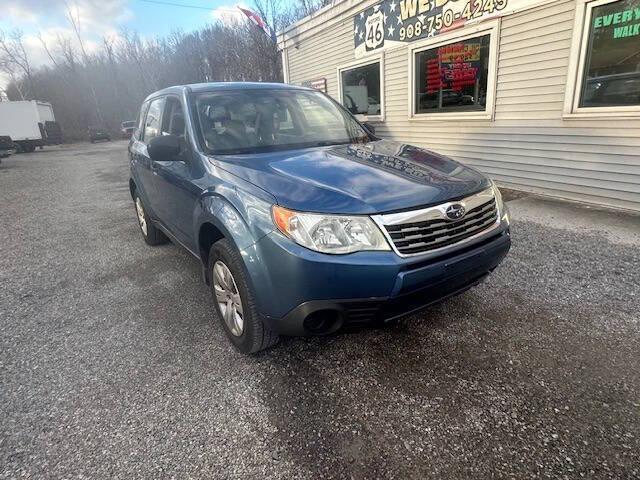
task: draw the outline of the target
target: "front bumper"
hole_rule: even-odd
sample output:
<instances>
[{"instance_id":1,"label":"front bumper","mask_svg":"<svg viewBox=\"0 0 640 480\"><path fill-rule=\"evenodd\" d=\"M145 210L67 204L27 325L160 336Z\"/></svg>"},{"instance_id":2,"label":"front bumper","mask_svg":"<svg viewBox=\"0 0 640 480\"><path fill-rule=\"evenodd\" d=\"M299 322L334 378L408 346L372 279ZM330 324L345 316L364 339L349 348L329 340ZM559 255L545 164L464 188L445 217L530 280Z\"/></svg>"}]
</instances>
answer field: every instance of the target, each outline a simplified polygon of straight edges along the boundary
<instances>
[{"instance_id":1,"label":"front bumper","mask_svg":"<svg viewBox=\"0 0 640 480\"><path fill-rule=\"evenodd\" d=\"M462 292L479 283L498 266L508 253L511 243L508 225L506 224L488 236L466 247L433 259L404 259L392 252L363 252L342 256L329 256L310 251L296 245L276 232L270 234L255 245L256 253L263 267L259 275L253 276L256 295L268 327L279 334L296 336L332 332L346 326L354 326L397 318L412 313L441 300ZM308 321L312 316L331 312L332 323L320 332L309 328Z\"/></svg>"}]
</instances>

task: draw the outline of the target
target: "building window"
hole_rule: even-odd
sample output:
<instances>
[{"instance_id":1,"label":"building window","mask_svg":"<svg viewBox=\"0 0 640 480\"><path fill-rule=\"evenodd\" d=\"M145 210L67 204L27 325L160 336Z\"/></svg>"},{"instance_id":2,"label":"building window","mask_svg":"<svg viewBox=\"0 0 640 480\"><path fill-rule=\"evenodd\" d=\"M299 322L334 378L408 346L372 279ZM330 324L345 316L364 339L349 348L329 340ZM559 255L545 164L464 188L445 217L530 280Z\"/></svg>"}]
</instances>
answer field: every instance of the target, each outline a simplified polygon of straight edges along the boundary
<instances>
[{"instance_id":1,"label":"building window","mask_svg":"<svg viewBox=\"0 0 640 480\"><path fill-rule=\"evenodd\" d=\"M575 19L563 115L567 118L628 117L640 117L640 13L637 0L577 0Z\"/></svg>"},{"instance_id":2,"label":"building window","mask_svg":"<svg viewBox=\"0 0 640 480\"><path fill-rule=\"evenodd\" d=\"M381 79L381 61L348 68L339 69L339 73L341 97L342 104L352 113L356 115L361 115L369 117L382 115L382 95L383 89Z\"/></svg>"},{"instance_id":3,"label":"building window","mask_svg":"<svg viewBox=\"0 0 640 480\"><path fill-rule=\"evenodd\" d=\"M619 0L609 3L591 5L587 16L589 23L585 25L584 32L587 36L583 59L584 64L579 103L580 108L631 106L640 106L640 13L637 0Z\"/></svg>"},{"instance_id":4,"label":"building window","mask_svg":"<svg viewBox=\"0 0 640 480\"><path fill-rule=\"evenodd\" d=\"M487 108L487 101L490 54L490 34L449 43L414 53L414 59L415 85L414 114L418 114L442 112L485 112Z\"/></svg>"}]
</instances>

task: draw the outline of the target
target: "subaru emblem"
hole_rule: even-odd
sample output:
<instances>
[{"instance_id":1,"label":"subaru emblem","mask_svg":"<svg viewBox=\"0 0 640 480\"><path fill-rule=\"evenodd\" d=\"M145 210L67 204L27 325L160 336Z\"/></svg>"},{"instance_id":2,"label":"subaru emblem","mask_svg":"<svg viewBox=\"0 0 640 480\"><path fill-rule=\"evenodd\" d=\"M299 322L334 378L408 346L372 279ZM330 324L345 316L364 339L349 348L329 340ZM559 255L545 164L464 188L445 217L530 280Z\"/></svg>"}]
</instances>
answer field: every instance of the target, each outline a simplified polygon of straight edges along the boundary
<instances>
[{"instance_id":1,"label":"subaru emblem","mask_svg":"<svg viewBox=\"0 0 640 480\"><path fill-rule=\"evenodd\" d=\"M450 205L446 210L445 213L448 219L453 220L460 220L465 216L466 212L466 208L461 204L458 203Z\"/></svg>"}]
</instances>

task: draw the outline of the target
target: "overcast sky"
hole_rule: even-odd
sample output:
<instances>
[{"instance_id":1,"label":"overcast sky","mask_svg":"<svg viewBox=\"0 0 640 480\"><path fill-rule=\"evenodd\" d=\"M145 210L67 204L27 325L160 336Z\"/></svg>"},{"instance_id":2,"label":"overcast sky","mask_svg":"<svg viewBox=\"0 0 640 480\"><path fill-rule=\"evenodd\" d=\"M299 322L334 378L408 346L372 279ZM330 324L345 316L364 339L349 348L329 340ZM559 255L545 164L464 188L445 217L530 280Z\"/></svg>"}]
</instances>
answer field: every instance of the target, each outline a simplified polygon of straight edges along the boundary
<instances>
[{"instance_id":1,"label":"overcast sky","mask_svg":"<svg viewBox=\"0 0 640 480\"><path fill-rule=\"evenodd\" d=\"M139 32L144 38L167 34L177 29L187 32L202 26L223 15L229 15L238 3L252 5L252 0L239 1L229 0L158 0L173 3L203 7L207 9L186 8L150 3L143 0L66 0L0 0L0 29L6 33L19 29L24 32L26 44L34 65L40 65L48 61L38 36L39 32L47 42L54 43L58 35L72 36L71 28L65 16L67 5L80 13L82 31L89 49L98 49L104 36L116 37L123 28ZM7 78L0 78L0 87L6 86Z\"/></svg>"}]
</instances>

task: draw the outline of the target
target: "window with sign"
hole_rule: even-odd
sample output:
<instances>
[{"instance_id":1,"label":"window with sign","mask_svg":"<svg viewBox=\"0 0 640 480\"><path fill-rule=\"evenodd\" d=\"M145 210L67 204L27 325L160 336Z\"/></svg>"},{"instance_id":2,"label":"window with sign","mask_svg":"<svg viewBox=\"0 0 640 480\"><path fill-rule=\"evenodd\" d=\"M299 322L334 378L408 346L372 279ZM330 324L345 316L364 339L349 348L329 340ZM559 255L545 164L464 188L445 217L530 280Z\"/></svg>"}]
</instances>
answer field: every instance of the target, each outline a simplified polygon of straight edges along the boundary
<instances>
[{"instance_id":1,"label":"window with sign","mask_svg":"<svg viewBox=\"0 0 640 480\"><path fill-rule=\"evenodd\" d=\"M370 116L380 116L382 112L381 62L377 61L376 62L351 68L340 69L341 102L352 114Z\"/></svg>"},{"instance_id":2,"label":"window with sign","mask_svg":"<svg viewBox=\"0 0 640 480\"><path fill-rule=\"evenodd\" d=\"M415 96L414 114L445 112L484 112L487 106L490 54L490 34L481 36L462 40L419 51L414 54L414 67L415 77L414 92Z\"/></svg>"},{"instance_id":3,"label":"window with sign","mask_svg":"<svg viewBox=\"0 0 640 480\"><path fill-rule=\"evenodd\" d=\"M578 104L579 108L640 106L640 0L619 0L611 2L594 2L589 5L586 17L587 21L584 30L584 38L583 71Z\"/></svg>"}]
</instances>

